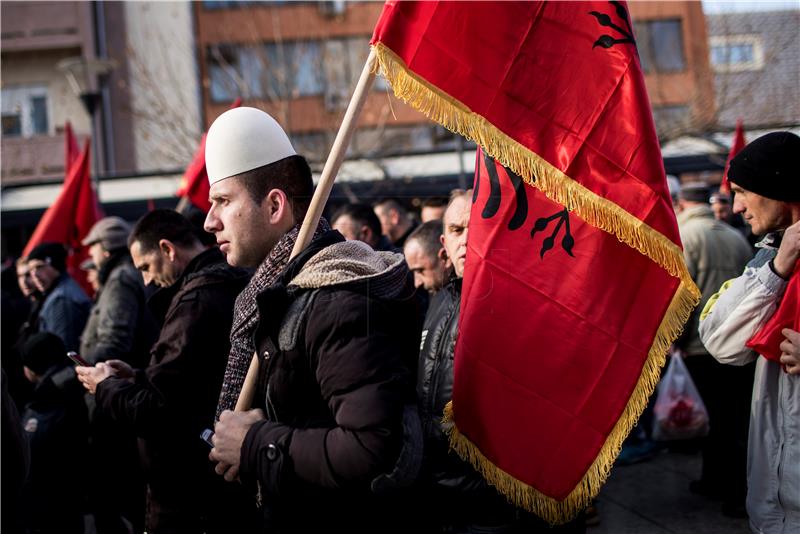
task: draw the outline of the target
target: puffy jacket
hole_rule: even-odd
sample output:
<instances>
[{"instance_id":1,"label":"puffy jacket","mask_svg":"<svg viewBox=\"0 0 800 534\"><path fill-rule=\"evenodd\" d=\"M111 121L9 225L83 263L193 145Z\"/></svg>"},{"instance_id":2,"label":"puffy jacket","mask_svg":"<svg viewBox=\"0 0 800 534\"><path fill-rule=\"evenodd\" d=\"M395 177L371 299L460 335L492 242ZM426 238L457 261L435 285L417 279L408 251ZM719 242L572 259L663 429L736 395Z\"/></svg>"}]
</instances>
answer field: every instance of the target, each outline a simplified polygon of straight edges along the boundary
<instances>
[{"instance_id":1,"label":"puffy jacket","mask_svg":"<svg viewBox=\"0 0 800 534\"><path fill-rule=\"evenodd\" d=\"M322 235L288 265L280 281L258 295L260 319L255 338L262 369L257 397L268 418L250 427L242 446L240 475L245 482L259 481L264 504L265 529L271 532L365 532L408 531L401 524L410 517L402 503L404 496L379 494L372 491L374 479L392 470L402 448L404 408L414 401L410 367L416 352L417 327L416 304L402 255L372 251L367 245L356 241L345 242L335 230Z\"/></svg>"},{"instance_id":2,"label":"puffy jacket","mask_svg":"<svg viewBox=\"0 0 800 534\"><path fill-rule=\"evenodd\" d=\"M778 362L767 360L744 345L759 330L774 313L786 288L787 282L774 273L769 263L775 256L777 246L773 236L769 236L761 243L773 243L764 247L748 265L741 276L724 284L718 293L709 300L700 318L699 333L708 351L722 364L743 365L757 359L753 391L748 446L748 490L746 504L752 531L765 534L786 534L800 532L800 377L785 373Z\"/></svg>"}]
</instances>

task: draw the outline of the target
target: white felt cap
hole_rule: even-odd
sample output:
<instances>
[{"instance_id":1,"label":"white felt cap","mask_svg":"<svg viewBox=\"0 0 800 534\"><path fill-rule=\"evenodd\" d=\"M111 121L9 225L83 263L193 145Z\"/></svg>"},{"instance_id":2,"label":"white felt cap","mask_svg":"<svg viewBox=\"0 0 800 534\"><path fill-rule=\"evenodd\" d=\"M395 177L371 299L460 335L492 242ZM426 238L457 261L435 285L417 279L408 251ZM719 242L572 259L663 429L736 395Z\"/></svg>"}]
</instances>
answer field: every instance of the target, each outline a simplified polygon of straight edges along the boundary
<instances>
[{"instance_id":1,"label":"white felt cap","mask_svg":"<svg viewBox=\"0 0 800 534\"><path fill-rule=\"evenodd\" d=\"M269 114L255 108L247 107L239 107L227 111L219 116L212 124L207 135L205 150L206 168L210 184L241 173L279 161L296 153L283 129Z\"/></svg>"}]
</instances>

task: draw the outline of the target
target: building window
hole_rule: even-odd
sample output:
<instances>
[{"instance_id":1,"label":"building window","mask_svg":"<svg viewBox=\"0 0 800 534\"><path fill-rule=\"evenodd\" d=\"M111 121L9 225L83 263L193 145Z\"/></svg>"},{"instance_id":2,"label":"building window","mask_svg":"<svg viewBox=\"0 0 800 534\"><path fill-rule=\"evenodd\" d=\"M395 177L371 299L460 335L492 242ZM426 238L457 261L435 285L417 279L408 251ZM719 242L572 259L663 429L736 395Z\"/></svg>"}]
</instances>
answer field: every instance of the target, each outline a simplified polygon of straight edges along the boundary
<instances>
[{"instance_id":1,"label":"building window","mask_svg":"<svg viewBox=\"0 0 800 534\"><path fill-rule=\"evenodd\" d=\"M12 137L30 137L38 135L48 135L49 129L48 93L46 86L42 85L3 87L0 102L2 121L2 135Z\"/></svg>"},{"instance_id":2,"label":"building window","mask_svg":"<svg viewBox=\"0 0 800 534\"><path fill-rule=\"evenodd\" d=\"M208 54L209 88L211 100L216 103L229 101L238 96L257 99L277 100L305 96L315 96L323 93L323 81L320 73L323 68L319 42L313 41L305 42L271 43L255 46L216 45L209 47Z\"/></svg>"},{"instance_id":3,"label":"building window","mask_svg":"<svg viewBox=\"0 0 800 534\"><path fill-rule=\"evenodd\" d=\"M731 35L727 36L717 36L709 38L711 63L715 72L734 72L758 70L762 69L764 65L764 58L762 41L760 35Z\"/></svg>"},{"instance_id":4,"label":"building window","mask_svg":"<svg viewBox=\"0 0 800 534\"><path fill-rule=\"evenodd\" d=\"M665 106L653 106L653 115L657 133L661 137L674 137L677 133L685 131L690 126L690 114L689 107L684 105L669 105Z\"/></svg>"},{"instance_id":5,"label":"building window","mask_svg":"<svg viewBox=\"0 0 800 534\"><path fill-rule=\"evenodd\" d=\"M659 20L635 22L635 33L640 60L644 73L650 73L657 72L662 73L681 72L686 70L686 65L683 44L681 19L671 19L669 20Z\"/></svg>"}]
</instances>

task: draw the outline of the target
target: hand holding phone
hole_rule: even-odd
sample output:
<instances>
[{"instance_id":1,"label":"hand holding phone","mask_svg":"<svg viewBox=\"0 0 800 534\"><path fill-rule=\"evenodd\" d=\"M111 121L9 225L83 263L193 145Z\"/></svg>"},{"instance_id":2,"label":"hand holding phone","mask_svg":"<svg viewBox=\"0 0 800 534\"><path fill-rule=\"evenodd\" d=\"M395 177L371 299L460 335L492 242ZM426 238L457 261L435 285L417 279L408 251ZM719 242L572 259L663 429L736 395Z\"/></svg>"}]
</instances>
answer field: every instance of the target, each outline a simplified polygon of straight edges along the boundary
<instances>
[{"instance_id":1,"label":"hand holding phone","mask_svg":"<svg viewBox=\"0 0 800 534\"><path fill-rule=\"evenodd\" d=\"M68 351L66 354L67 357L73 361L76 365L83 366L91 367L92 365L80 356L77 352L73 351Z\"/></svg>"}]
</instances>

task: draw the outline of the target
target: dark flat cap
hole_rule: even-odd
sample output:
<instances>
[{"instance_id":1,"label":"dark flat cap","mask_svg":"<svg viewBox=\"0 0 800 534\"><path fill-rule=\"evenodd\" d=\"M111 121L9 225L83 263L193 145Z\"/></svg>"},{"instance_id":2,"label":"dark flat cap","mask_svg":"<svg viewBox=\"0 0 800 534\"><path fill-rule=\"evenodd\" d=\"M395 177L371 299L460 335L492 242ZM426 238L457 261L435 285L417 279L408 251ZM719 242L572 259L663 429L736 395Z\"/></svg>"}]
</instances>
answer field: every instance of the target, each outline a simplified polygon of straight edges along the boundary
<instances>
[{"instance_id":1,"label":"dark flat cap","mask_svg":"<svg viewBox=\"0 0 800 534\"><path fill-rule=\"evenodd\" d=\"M792 133L783 131L769 133L751 142L732 159L728 173L729 181L746 190L771 199L786 202L800 202L800 137Z\"/></svg>"}]
</instances>

